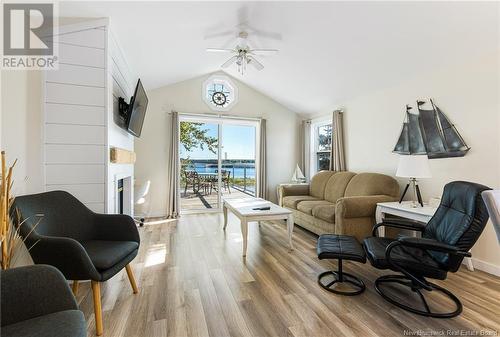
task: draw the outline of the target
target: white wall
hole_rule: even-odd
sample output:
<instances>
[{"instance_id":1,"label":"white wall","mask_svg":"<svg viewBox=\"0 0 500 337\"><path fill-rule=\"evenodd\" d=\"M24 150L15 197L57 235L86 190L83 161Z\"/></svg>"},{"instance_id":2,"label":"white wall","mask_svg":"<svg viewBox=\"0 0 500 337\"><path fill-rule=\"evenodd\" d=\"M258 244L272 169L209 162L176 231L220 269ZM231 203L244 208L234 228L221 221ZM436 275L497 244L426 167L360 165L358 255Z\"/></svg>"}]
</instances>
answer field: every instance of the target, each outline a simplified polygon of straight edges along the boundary
<instances>
[{"instance_id":1,"label":"white wall","mask_svg":"<svg viewBox=\"0 0 500 337\"><path fill-rule=\"evenodd\" d=\"M41 99L41 73L37 71L12 71L1 70L1 90L0 99L1 105L0 116L1 122L0 137L1 149L6 151L8 165L12 165L13 160L18 159L14 172L13 195L41 192L43 190L41 169L42 161L41 141L42 137ZM16 266L33 264L32 260L26 248L22 245L17 253Z\"/></svg>"},{"instance_id":2,"label":"white wall","mask_svg":"<svg viewBox=\"0 0 500 337\"><path fill-rule=\"evenodd\" d=\"M2 144L2 116L3 106L4 105L0 104L0 149L3 149ZM2 86L2 80L3 74L4 73L0 72L0 101L1 103L2 93L3 95Z\"/></svg>"},{"instance_id":3,"label":"white wall","mask_svg":"<svg viewBox=\"0 0 500 337\"><path fill-rule=\"evenodd\" d=\"M1 149L6 151L8 162L18 159L14 172L14 195L43 192L43 181L41 168L42 162L42 148L41 144L42 138L42 71L1 70L1 86L0 100L1 104L0 125L0 139ZM70 24L89 19L59 18L59 24Z\"/></svg>"},{"instance_id":4,"label":"white wall","mask_svg":"<svg viewBox=\"0 0 500 337\"><path fill-rule=\"evenodd\" d=\"M492 53L473 60L466 60L459 65L427 73L390 88L382 88L378 91L349 100L339 102L330 109L318 113L318 115L329 114L333 108L343 107L345 111L344 118L345 122L346 156L348 169L357 172L367 171L384 173L394 176L399 157L391 152L399 135L405 112L405 104L414 103L417 98L433 98L437 104L456 126L471 149L465 157L459 158L433 159L430 164L433 177L429 179L422 179L420 183L424 200L441 195L445 184L454 180L466 180L484 184L497 189L500 185L500 115L498 99L499 81L498 53ZM500 247L490 223L472 251L477 266L492 272L500 273ZM398 179L402 186L407 182L403 179Z\"/></svg>"},{"instance_id":5,"label":"white wall","mask_svg":"<svg viewBox=\"0 0 500 337\"><path fill-rule=\"evenodd\" d=\"M43 183L41 167L42 163L42 148L41 144L42 136L42 76L41 71L1 70L0 117L0 139L1 149L6 151L8 163L18 159L14 172L14 195L43 192ZM59 23L71 24L80 21L73 18L59 18Z\"/></svg>"},{"instance_id":6,"label":"white wall","mask_svg":"<svg viewBox=\"0 0 500 337\"><path fill-rule=\"evenodd\" d=\"M141 138L136 140L135 148L137 155L135 175L138 183L151 179L150 204L145 206L145 211L150 215L157 216L166 214L166 201L167 171L170 127L167 112L174 110L180 113L213 113L202 99L202 84L211 74L186 81L148 91L149 103ZM233 78L231 79L238 86L239 94L239 102L226 114L245 117L261 117L267 119L267 145L268 193L270 200L276 200L276 187L279 183L289 181L299 157L298 150L298 115L259 92Z\"/></svg>"},{"instance_id":7,"label":"white wall","mask_svg":"<svg viewBox=\"0 0 500 337\"><path fill-rule=\"evenodd\" d=\"M107 20L97 20L59 27L59 69L43 71L43 119L43 135L44 143L43 150L44 168L45 191L62 190L70 192L93 211L101 213L105 212L105 179L107 162L106 149L107 123L106 119L107 111L106 55L107 39Z\"/></svg>"},{"instance_id":8,"label":"white wall","mask_svg":"<svg viewBox=\"0 0 500 337\"><path fill-rule=\"evenodd\" d=\"M67 19L67 26L61 27L65 32L64 37L60 39L59 54L61 64L58 71L49 71L43 80L46 88L45 112L47 119L44 124L43 110L42 73L38 71L1 71L1 98L2 118L1 143L10 161L18 159L14 175L15 180L14 191L15 195L41 192L45 190L62 189L70 191L92 209L99 212L115 212L115 175L133 176L133 164L109 164L109 148L114 146L133 151L134 137L118 126L114 120L117 110L118 95L129 99L133 92L136 77L132 73L118 44L113 36L109 36L107 20L83 19L79 20ZM67 176L64 181L65 173L77 172L81 167L85 167L77 177ZM44 183L43 157L47 166L47 188ZM82 185L76 179L83 179L90 184ZM126 209L133 209L131 197L131 204ZM69 164L72 170L64 170ZM51 178L57 178L57 182L51 182ZM42 146L43 138L47 144Z\"/></svg>"},{"instance_id":9,"label":"white wall","mask_svg":"<svg viewBox=\"0 0 500 337\"><path fill-rule=\"evenodd\" d=\"M108 30L108 44L107 48L108 52L108 106L107 123L108 127L107 140L108 144L107 153L108 158L107 175L107 213L117 213L116 187L116 178L130 177L134 177L134 164L119 164L110 162L109 157L111 147L116 147L134 152L134 136L130 134L115 122L118 118L118 98L122 97L128 102L134 91L137 78L130 69L125 56L120 46L112 32ZM128 198L124 197L124 204L128 199L129 204L124 206L124 212L133 216L133 183L131 184L132 190L128 192L132 197Z\"/></svg>"},{"instance_id":10,"label":"white wall","mask_svg":"<svg viewBox=\"0 0 500 337\"><path fill-rule=\"evenodd\" d=\"M2 112L1 116L2 120L1 138L2 150L6 151L8 163L12 163L15 159L19 159L14 171L14 195L38 192L42 191L42 177L40 168L42 163L41 146L42 133L41 100L41 73L37 71L25 71L1 70L1 94L0 99Z\"/></svg>"}]
</instances>

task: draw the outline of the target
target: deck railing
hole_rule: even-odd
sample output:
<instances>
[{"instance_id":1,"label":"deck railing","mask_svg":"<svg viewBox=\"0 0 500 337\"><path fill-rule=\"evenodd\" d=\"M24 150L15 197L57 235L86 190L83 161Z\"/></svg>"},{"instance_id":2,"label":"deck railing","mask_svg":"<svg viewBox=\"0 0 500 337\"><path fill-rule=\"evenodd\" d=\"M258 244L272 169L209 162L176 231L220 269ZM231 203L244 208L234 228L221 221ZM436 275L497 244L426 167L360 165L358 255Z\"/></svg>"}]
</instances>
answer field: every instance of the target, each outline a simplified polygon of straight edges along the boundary
<instances>
[{"instance_id":1,"label":"deck railing","mask_svg":"<svg viewBox=\"0 0 500 337\"><path fill-rule=\"evenodd\" d=\"M224 160L221 164L221 170L226 170L230 172L229 179L230 187L250 195L255 195L256 183L255 161L251 160ZM195 171L201 174L206 173L218 173L218 164L217 160L203 159L181 159L181 186L184 187L186 182L185 177L185 171Z\"/></svg>"}]
</instances>

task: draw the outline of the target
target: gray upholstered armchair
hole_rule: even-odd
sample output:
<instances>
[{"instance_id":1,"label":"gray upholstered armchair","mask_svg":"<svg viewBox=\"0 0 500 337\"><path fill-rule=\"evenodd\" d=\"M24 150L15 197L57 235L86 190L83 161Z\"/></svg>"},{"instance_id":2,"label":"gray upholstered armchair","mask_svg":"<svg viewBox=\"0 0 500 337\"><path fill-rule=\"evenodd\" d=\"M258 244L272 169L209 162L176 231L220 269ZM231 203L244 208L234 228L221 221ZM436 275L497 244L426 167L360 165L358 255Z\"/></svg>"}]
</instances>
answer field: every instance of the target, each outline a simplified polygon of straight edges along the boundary
<instances>
[{"instance_id":1,"label":"gray upholstered armchair","mask_svg":"<svg viewBox=\"0 0 500 337\"><path fill-rule=\"evenodd\" d=\"M96 334L101 335L103 331L100 292L100 283L109 279L125 267L134 293L138 292L131 268L129 264L135 257L138 252L140 241L138 230L132 218L126 215L107 215L94 213L69 193L62 191L53 191L44 193L22 196L16 198L13 211L21 218L17 220L21 223L20 235L26 238L25 244L30 250L30 254L35 264L47 264L57 267L68 280L73 280L73 291L76 295L78 288L78 280L91 280L93 295L96 326Z\"/></svg>"},{"instance_id":2,"label":"gray upholstered armchair","mask_svg":"<svg viewBox=\"0 0 500 337\"><path fill-rule=\"evenodd\" d=\"M17 337L42 336L75 337L83 337L87 335L85 319L83 313L79 310L74 297L63 275L55 267L44 265L36 265L24 267L14 268L1 272L1 336Z\"/></svg>"}]
</instances>

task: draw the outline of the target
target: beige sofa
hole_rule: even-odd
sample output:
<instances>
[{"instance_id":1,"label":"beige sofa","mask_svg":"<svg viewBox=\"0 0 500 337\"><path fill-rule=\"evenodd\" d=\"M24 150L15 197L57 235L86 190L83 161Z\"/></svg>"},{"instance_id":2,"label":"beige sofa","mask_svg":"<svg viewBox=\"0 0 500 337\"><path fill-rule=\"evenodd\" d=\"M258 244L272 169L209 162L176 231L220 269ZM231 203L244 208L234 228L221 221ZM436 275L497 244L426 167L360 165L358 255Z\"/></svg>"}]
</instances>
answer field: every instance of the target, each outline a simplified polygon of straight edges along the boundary
<instances>
[{"instance_id":1,"label":"beige sofa","mask_svg":"<svg viewBox=\"0 0 500 337\"><path fill-rule=\"evenodd\" d=\"M364 173L321 171L312 178L310 185L281 185L279 193L279 199L280 205L292 210L295 224L319 235L326 233L344 234L354 236L360 241L371 234L372 228L375 223L375 211L377 202L386 202L398 200L399 186L395 179L386 175L374 173Z\"/></svg>"}]
</instances>

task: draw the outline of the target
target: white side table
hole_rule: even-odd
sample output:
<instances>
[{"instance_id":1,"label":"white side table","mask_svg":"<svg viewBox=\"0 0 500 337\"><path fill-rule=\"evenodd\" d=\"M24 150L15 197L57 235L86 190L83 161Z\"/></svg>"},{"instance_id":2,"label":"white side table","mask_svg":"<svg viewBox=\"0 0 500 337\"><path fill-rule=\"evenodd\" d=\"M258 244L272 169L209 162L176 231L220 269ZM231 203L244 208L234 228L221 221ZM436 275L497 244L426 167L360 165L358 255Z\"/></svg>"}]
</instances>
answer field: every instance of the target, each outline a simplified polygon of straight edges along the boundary
<instances>
[{"instance_id":1,"label":"white side table","mask_svg":"<svg viewBox=\"0 0 500 337\"><path fill-rule=\"evenodd\" d=\"M413 220L418 221L425 224L432 218L437 209L426 204L422 207L413 207L411 202L386 202L382 203L377 203L376 213L375 215L377 223L381 223L387 214ZM467 267L470 271L474 271L474 269L471 258L465 258L465 260ZM385 227L381 226L383 227L379 227L379 236L385 236Z\"/></svg>"}]
</instances>

